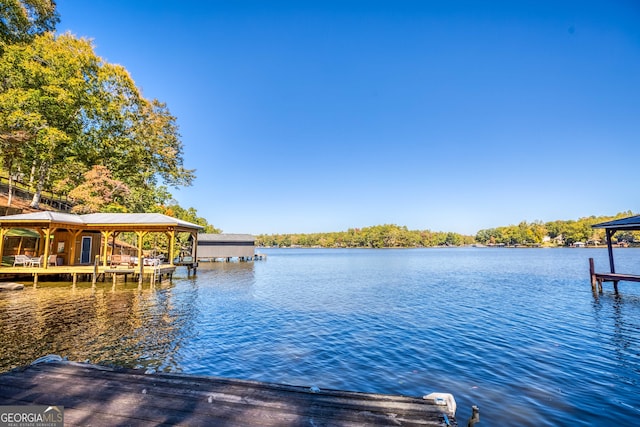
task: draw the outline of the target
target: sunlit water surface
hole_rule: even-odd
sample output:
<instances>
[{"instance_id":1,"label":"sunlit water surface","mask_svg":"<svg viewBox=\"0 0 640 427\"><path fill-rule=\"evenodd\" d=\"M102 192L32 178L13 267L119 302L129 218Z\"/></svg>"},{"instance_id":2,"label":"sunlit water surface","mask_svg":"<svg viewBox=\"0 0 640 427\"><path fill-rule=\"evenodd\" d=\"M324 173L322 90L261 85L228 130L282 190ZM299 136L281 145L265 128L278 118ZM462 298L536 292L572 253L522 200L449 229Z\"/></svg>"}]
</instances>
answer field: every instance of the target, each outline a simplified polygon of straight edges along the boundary
<instances>
[{"instance_id":1,"label":"sunlit water surface","mask_svg":"<svg viewBox=\"0 0 640 427\"><path fill-rule=\"evenodd\" d=\"M459 424L465 425L473 403L481 407L481 426L582 426L637 425L640 419L640 284L621 282L618 296L607 283L603 295L592 295L588 274L588 257L594 257L598 271L609 268L606 249L517 249L455 248L449 249L369 250L267 249L268 261L203 264L194 280L181 269L170 284L138 290L137 284L100 283L92 290L90 284L40 283L37 289L0 293L0 372L25 364L51 352L73 360L163 371L222 376L327 388L420 396L433 391L451 392L457 398ZM621 249L616 252L617 272L640 273L640 249Z\"/></svg>"}]
</instances>

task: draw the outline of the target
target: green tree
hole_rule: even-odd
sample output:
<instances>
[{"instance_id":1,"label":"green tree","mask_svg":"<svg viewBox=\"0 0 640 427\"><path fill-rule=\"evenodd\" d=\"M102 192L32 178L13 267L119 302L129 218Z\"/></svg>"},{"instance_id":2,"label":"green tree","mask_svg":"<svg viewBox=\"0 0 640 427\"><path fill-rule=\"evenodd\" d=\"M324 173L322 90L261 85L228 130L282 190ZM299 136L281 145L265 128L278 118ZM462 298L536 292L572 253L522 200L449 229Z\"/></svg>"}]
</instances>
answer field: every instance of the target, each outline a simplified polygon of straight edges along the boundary
<instances>
[{"instance_id":1,"label":"green tree","mask_svg":"<svg viewBox=\"0 0 640 427\"><path fill-rule=\"evenodd\" d=\"M56 39L51 33L36 37L30 44L17 44L8 46L0 59L0 74L5 77L0 83L0 109L4 114L0 115L0 131L5 144L17 143L16 135L20 135L20 152L16 159L22 164L16 165L27 170L29 164L33 164L36 175L37 189L31 205L37 207L42 190L53 166L64 162L70 145L77 137L81 129L80 112L87 101L86 90L86 83L95 69L97 60L88 43L68 36Z\"/></svg>"},{"instance_id":2,"label":"green tree","mask_svg":"<svg viewBox=\"0 0 640 427\"><path fill-rule=\"evenodd\" d=\"M9 45L0 60L0 104L0 145L19 147L19 155L13 157L18 163L9 166L34 171L36 186L32 206L37 207L42 189L61 181L68 189L84 182L83 174L95 165L105 166L112 174L114 179L120 180L132 190L122 204L128 210L134 212L146 211L169 200L170 196L165 186L191 185L195 172L183 167L183 150L175 120L164 103L143 98L124 67L107 63L97 56L90 41L67 34L56 37L50 33L35 37L32 43ZM3 163L7 166L6 154L11 150L3 150Z\"/></svg>"},{"instance_id":3,"label":"green tree","mask_svg":"<svg viewBox=\"0 0 640 427\"><path fill-rule=\"evenodd\" d=\"M540 221L536 221L530 224L531 233L533 237L533 242L538 244L543 242L544 237L548 235L548 231L545 225Z\"/></svg>"},{"instance_id":4,"label":"green tree","mask_svg":"<svg viewBox=\"0 0 640 427\"><path fill-rule=\"evenodd\" d=\"M4 45L22 42L27 42L32 40L34 36L50 31L54 30L56 25L59 21L59 16L56 10L56 5L54 0L0 0L0 53Z\"/></svg>"},{"instance_id":5,"label":"green tree","mask_svg":"<svg viewBox=\"0 0 640 427\"><path fill-rule=\"evenodd\" d=\"M208 223L206 219L199 216L196 209L192 207L187 209L182 208L175 200L172 200L170 205L160 207L159 211L163 214L199 225L204 226L203 233L221 233L221 230Z\"/></svg>"}]
</instances>

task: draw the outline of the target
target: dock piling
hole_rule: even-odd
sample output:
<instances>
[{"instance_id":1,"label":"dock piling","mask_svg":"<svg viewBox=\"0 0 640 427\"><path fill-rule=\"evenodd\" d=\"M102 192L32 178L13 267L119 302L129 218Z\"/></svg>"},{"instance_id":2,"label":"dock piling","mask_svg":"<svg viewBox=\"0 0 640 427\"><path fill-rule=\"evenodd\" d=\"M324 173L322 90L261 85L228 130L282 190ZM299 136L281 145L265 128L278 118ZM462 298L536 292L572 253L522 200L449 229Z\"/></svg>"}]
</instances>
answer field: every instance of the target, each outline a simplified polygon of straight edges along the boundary
<instances>
[{"instance_id":1,"label":"dock piling","mask_svg":"<svg viewBox=\"0 0 640 427\"><path fill-rule=\"evenodd\" d=\"M592 290L594 292L596 292L596 286L597 280L595 272L594 262L594 258L589 258L589 266L591 282Z\"/></svg>"}]
</instances>

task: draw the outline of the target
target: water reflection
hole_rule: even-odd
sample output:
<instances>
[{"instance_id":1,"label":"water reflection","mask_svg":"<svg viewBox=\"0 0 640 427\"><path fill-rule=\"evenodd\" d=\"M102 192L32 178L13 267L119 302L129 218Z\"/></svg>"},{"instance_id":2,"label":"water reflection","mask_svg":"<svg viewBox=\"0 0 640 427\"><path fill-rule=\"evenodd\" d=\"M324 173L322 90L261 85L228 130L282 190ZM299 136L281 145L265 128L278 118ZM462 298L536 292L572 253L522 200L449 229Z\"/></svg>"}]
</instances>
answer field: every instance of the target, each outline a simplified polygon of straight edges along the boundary
<instances>
[{"instance_id":1,"label":"water reflection","mask_svg":"<svg viewBox=\"0 0 640 427\"><path fill-rule=\"evenodd\" d=\"M72 287L70 283L39 283L38 288L27 287L24 291L0 293L0 345L1 351L0 372L26 364L46 354L57 354L70 359L138 368L152 367L164 371L179 370L175 355L180 348L184 339L189 336L193 328L193 320L197 313L197 292L193 281L185 280L178 293L173 283L166 282L152 289L145 287L139 291L137 284L117 284L114 289L110 284L93 288L89 285Z\"/></svg>"},{"instance_id":2,"label":"water reflection","mask_svg":"<svg viewBox=\"0 0 640 427\"><path fill-rule=\"evenodd\" d=\"M462 419L468 419L472 403L480 405L483 424L547 427L605 425L602 414L609 414L620 425L634 425L640 412L640 399L637 392L640 376L640 286L624 285L617 297L610 288L593 299L584 250L537 250L427 249L402 251L274 250L267 262L201 264L196 278L174 276L174 283L138 291L137 284L117 284L113 292L109 283L72 289L70 284L40 284L38 288L0 294L0 344L3 370L28 363L45 354L54 352L75 360L212 375L333 388L419 396L432 391L447 391L455 394ZM640 252L630 249L617 257L630 265ZM606 262L606 251L592 250L587 255Z\"/></svg>"},{"instance_id":3,"label":"water reflection","mask_svg":"<svg viewBox=\"0 0 640 427\"><path fill-rule=\"evenodd\" d=\"M255 285L255 263L251 262L200 262L198 269L198 282L218 286L235 287L233 286L249 287Z\"/></svg>"},{"instance_id":4,"label":"water reflection","mask_svg":"<svg viewBox=\"0 0 640 427\"><path fill-rule=\"evenodd\" d=\"M637 416L640 412L640 401L634 391L639 384L640 368L638 348L640 348L640 322L638 321L640 313L640 296L632 294L617 293L612 290L599 295L592 304L599 340L602 344L599 353L603 356L599 361L601 368L607 371L609 383L605 383L610 392L603 400L609 403L611 408L616 408L616 412L630 416ZM607 357L601 354L606 353Z\"/></svg>"}]
</instances>

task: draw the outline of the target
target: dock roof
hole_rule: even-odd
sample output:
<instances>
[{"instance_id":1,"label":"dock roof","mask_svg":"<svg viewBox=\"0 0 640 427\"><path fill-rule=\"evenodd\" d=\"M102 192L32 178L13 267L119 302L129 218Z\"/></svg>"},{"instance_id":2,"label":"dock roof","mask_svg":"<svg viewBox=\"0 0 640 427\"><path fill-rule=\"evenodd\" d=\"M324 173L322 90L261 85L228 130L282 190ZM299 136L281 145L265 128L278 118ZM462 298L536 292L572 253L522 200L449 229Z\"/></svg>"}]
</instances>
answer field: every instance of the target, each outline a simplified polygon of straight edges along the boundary
<instances>
[{"instance_id":1,"label":"dock roof","mask_svg":"<svg viewBox=\"0 0 640 427\"><path fill-rule=\"evenodd\" d=\"M172 227L180 231L197 231L205 227L165 215L157 213L98 213L79 215L58 212L44 211L31 213L5 216L0 217L0 227L23 226L34 226L38 224L43 224L61 226L70 226L74 228L130 228L133 226L138 226L146 228L153 227L165 228Z\"/></svg>"},{"instance_id":2,"label":"dock roof","mask_svg":"<svg viewBox=\"0 0 640 427\"><path fill-rule=\"evenodd\" d=\"M602 228L610 230L640 230L640 215L633 216L605 222L592 225L592 228Z\"/></svg>"},{"instance_id":3,"label":"dock roof","mask_svg":"<svg viewBox=\"0 0 640 427\"><path fill-rule=\"evenodd\" d=\"M81 216L67 213L47 211L40 212L35 212L23 214L19 214L4 216L0 217L0 224L4 224L6 222L49 222L75 224L81 225L84 223Z\"/></svg>"},{"instance_id":4,"label":"dock roof","mask_svg":"<svg viewBox=\"0 0 640 427\"><path fill-rule=\"evenodd\" d=\"M186 227L196 229L204 229L202 226L165 215L157 213L94 213L80 216L86 225L108 224L143 224L172 225Z\"/></svg>"},{"instance_id":5,"label":"dock roof","mask_svg":"<svg viewBox=\"0 0 640 427\"><path fill-rule=\"evenodd\" d=\"M207 234L198 234L198 240L202 242L253 242L256 240L255 236L248 234L217 233L209 233Z\"/></svg>"}]
</instances>

